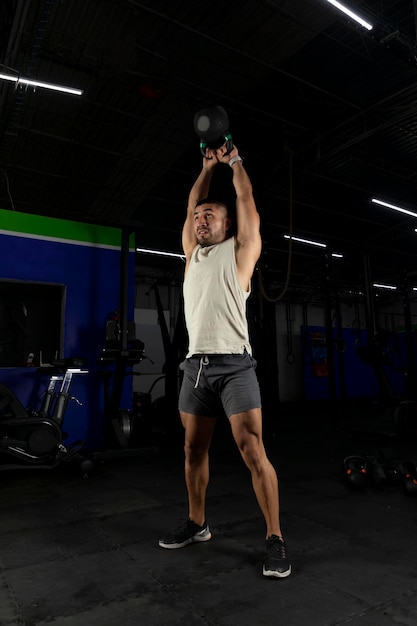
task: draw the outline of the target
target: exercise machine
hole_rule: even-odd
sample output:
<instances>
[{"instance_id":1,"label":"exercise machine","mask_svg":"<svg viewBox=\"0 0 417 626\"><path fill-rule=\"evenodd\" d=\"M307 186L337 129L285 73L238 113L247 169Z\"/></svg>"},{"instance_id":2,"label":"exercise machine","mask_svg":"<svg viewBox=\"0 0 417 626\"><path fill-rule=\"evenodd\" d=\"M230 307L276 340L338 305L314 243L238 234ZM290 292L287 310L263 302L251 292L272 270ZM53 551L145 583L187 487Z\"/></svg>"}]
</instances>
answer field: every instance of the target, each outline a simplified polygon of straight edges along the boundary
<instances>
[{"instance_id":1,"label":"exercise machine","mask_svg":"<svg viewBox=\"0 0 417 626\"><path fill-rule=\"evenodd\" d=\"M106 343L99 359L100 364L104 366L110 366L110 369L101 369L96 373L103 379L105 401L104 405L105 431L104 436L106 448L129 448L133 432L133 413L128 409L120 408L125 378L133 373L132 368L144 358L145 343L136 339L134 322L127 322L127 330L122 339L121 326L118 320L107 321L106 334Z\"/></svg>"},{"instance_id":2,"label":"exercise machine","mask_svg":"<svg viewBox=\"0 0 417 626\"><path fill-rule=\"evenodd\" d=\"M52 469L64 462L73 461L77 462L83 474L87 474L92 467L92 462L81 454L83 442L79 440L65 446L65 440L68 435L64 430L64 419L69 400L77 400L69 394L74 375L88 374L84 360L78 359L56 359L49 368L39 368L50 372L49 382L39 410L30 411L25 408L11 388L0 381L0 471L21 468ZM12 462L3 464L2 457L13 458Z\"/></svg>"}]
</instances>

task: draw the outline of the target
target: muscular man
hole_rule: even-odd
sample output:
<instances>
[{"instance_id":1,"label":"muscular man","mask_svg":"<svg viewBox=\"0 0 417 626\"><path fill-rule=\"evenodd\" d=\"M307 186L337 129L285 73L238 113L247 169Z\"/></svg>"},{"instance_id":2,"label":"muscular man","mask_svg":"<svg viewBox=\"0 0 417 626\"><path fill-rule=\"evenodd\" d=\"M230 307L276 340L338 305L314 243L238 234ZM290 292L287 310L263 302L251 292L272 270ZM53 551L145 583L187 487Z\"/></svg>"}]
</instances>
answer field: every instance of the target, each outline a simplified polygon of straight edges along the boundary
<instances>
[{"instance_id":1,"label":"muscular man","mask_svg":"<svg viewBox=\"0 0 417 626\"><path fill-rule=\"evenodd\" d=\"M207 148L200 173L189 194L187 213L183 228L182 241L186 262L183 290L185 317L189 340L188 353L180 367L184 373L179 399L179 409L185 433L185 478L188 495L188 520L184 526L160 539L159 544L162 548L174 549L211 539L211 532L205 517L206 492L209 480L209 448L218 416L225 413L228 418L233 436L243 459L251 474L253 488L266 524L266 554L263 570L264 576L282 578L290 575L291 569L280 527L278 482L276 473L266 454L263 442L261 398L249 337L246 304L251 291L251 279L261 251L260 220L252 192L252 185L235 145L229 155L224 146L216 150ZM232 220L224 203L207 197L214 170L219 163L232 167L232 180L236 195L236 235L229 235Z\"/></svg>"}]
</instances>

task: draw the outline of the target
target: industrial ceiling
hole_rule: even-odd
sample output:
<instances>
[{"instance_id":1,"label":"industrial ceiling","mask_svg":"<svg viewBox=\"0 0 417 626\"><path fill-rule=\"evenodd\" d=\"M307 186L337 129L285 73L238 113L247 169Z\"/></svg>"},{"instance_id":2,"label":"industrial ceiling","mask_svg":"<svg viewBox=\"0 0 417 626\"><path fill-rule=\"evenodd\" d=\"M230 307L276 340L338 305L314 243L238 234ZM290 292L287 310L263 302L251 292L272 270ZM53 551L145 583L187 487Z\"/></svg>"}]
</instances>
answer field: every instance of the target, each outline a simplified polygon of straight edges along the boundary
<instances>
[{"instance_id":1,"label":"industrial ceiling","mask_svg":"<svg viewBox=\"0 0 417 626\"><path fill-rule=\"evenodd\" d=\"M231 134L243 157L252 180L262 224L263 252L258 268L265 291L270 297L301 301L313 298L330 282L339 292L354 293L363 288L365 267L374 281L408 288L417 284L416 217L372 204L373 197L417 211L417 91L416 0L354 0L348 5L374 25L370 32L324 0L213 0L209 3L168 0L0 0L0 72L81 89L81 97L0 80L0 209L124 228L135 232L139 247L180 253L181 230L188 192L199 171L202 159L193 123L196 111L221 105L228 113ZM176 280L182 273L183 261L173 258L165 259L138 253L138 278ZM218 166L213 187L231 186L229 168ZM284 237L290 235L323 243L326 248L318 248Z\"/></svg>"}]
</instances>

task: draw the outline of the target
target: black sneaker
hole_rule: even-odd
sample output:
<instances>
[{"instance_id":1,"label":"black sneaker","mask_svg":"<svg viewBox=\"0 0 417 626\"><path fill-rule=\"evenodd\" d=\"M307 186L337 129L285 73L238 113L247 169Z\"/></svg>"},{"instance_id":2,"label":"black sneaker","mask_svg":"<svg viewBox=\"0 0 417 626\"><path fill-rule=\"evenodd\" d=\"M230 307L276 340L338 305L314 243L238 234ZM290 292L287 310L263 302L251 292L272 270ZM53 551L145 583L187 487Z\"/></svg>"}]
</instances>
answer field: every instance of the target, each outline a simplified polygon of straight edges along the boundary
<instances>
[{"instance_id":1,"label":"black sneaker","mask_svg":"<svg viewBox=\"0 0 417 626\"><path fill-rule=\"evenodd\" d=\"M285 544L284 540L276 535L271 535L266 541L266 557L263 569L263 575L269 577L283 578L289 576L291 573L291 565L287 557Z\"/></svg>"},{"instance_id":2,"label":"black sneaker","mask_svg":"<svg viewBox=\"0 0 417 626\"><path fill-rule=\"evenodd\" d=\"M202 526L197 525L196 523L189 519L188 519L185 526L179 528L165 537L159 540L159 546L170 549L176 549L181 548L193 542L203 542L211 539L211 533L208 524L206 523Z\"/></svg>"}]
</instances>

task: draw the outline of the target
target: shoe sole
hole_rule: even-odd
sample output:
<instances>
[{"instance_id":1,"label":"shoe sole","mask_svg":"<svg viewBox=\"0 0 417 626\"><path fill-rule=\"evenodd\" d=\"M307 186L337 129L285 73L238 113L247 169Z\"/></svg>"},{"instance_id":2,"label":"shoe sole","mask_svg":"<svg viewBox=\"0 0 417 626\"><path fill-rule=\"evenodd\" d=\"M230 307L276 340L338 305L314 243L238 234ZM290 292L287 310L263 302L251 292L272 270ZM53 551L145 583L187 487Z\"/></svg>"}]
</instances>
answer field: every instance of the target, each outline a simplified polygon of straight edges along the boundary
<instances>
[{"instance_id":1,"label":"shoe sole","mask_svg":"<svg viewBox=\"0 0 417 626\"><path fill-rule=\"evenodd\" d=\"M263 574L265 577L282 578L288 577L291 573L291 565L288 571L283 572L279 572L275 570L266 570L264 566L263 570Z\"/></svg>"},{"instance_id":2,"label":"shoe sole","mask_svg":"<svg viewBox=\"0 0 417 626\"><path fill-rule=\"evenodd\" d=\"M168 549L178 549L194 543L204 542L210 540L212 536L211 533L210 534L203 536L196 536L186 540L184 542L180 543L170 544L164 543L161 541L159 541L159 546Z\"/></svg>"}]
</instances>

